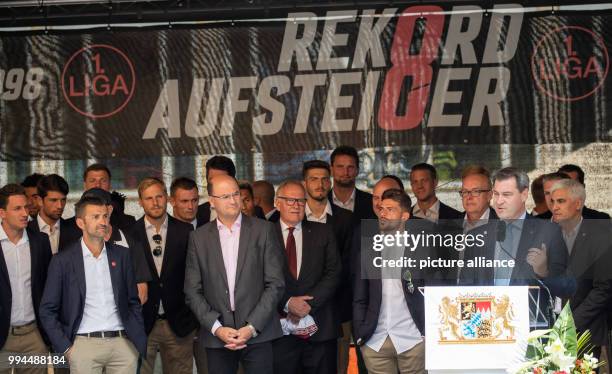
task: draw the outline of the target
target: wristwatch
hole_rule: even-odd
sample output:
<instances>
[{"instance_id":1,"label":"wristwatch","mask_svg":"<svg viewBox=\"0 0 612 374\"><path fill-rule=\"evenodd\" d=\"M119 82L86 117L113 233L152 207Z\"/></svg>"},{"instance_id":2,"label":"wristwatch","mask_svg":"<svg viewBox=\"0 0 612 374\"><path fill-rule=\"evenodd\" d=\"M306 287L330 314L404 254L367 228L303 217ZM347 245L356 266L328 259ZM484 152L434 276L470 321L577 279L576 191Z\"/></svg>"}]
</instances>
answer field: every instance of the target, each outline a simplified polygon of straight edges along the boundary
<instances>
[{"instance_id":1,"label":"wristwatch","mask_svg":"<svg viewBox=\"0 0 612 374\"><path fill-rule=\"evenodd\" d=\"M258 332L257 331L253 325L249 323L247 323L246 326L250 328L252 333L252 338L254 338L258 336Z\"/></svg>"}]
</instances>

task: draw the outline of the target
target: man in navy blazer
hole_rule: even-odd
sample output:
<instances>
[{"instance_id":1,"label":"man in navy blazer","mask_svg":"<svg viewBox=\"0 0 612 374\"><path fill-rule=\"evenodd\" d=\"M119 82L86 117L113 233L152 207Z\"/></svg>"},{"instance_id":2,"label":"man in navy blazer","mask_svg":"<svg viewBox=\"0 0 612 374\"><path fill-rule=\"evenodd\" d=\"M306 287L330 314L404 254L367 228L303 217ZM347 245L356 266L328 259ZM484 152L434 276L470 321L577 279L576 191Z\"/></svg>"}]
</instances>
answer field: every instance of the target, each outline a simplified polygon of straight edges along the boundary
<instances>
[{"instance_id":1,"label":"man in navy blazer","mask_svg":"<svg viewBox=\"0 0 612 374\"><path fill-rule=\"evenodd\" d=\"M88 373L92 371L113 368L115 372L136 373L139 354L144 356L146 352L146 337L141 309L129 250L123 247L104 242L110 219L105 201L96 197L84 197L76 205L77 224L83 232L83 239L53 257L49 268L47 281L40 306L40 319L55 352L64 353L69 361L72 373Z\"/></svg>"}]
</instances>

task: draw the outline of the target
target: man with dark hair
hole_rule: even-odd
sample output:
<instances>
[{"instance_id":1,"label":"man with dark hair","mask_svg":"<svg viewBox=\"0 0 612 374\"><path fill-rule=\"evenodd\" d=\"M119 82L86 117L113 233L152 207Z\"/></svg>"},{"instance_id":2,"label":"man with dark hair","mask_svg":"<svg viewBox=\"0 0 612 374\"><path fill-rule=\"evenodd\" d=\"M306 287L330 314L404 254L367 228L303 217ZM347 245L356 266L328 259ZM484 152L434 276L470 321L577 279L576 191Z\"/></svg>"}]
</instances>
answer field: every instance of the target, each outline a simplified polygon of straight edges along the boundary
<instances>
[{"instance_id":1,"label":"man with dark hair","mask_svg":"<svg viewBox=\"0 0 612 374\"><path fill-rule=\"evenodd\" d=\"M84 172L83 177L83 190L86 191L93 188L100 188L106 191L111 192L111 174L110 170L105 164L95 163L88 166ZM111 217L111 225L125 231L129 229L136 221L134 217L124 213L125 203L125 198L126 197L115 191L111 193L113 211Z\"/></svg>"},{"instance_id":2,"label":"man with dark hair","mask_svg":"<svg viewBox=\"0 0 612 374\"><path fill-rule=\"evenodd\" d=\"M537 216L546 212L549 211L548 205L547 205L544 191L543 180L546 175L540 175L532 181L531 186L531 191L532 199L535 205L531 213L532 216Z\"/></svg>"},{"instance_id":3,"label":"man with dark hair","mask_svg":"<svg viewBox=\"0 0 612 374\"><path fill-rule=\"evenodd\" d=\"M139 355L146 355L146 338L131 258L128 250L105 241L110 219L107 202L95 196L89 196L79 200L75 207L78 227L82 230L82 239L74 243L52 259L49 269L49 274L40 306L40 320L52 344L54 351L65 355L70 365L70 372L76 374L95 372L135 373L137 369Z\"/></svg>"},{"instance_id":4,"label":"man with dark hair","mask_svg":"<svg viewBox=\"0 0 612 374\"><path fill-rule=\"evenodd\" d=\"M9 364L6 360L8 354L13 353L39 355L45 355L48 351L43 337L46 337L41 327L39 316L39 307L47 274L47 270L52 254L46 235L27 228L28 219L27 198L23 187L16 184L8 184L0 189L0 296L0 356L0 367L9 368ZM18 369L17 372L46 374L46 369Z\"/></svg>"},{"instance_id":5,"label":"man with dark hair","mask_svg":"<svg viewBox=\"0 0 612 374\"><path fill-rule=\"evenodd\" d=\"M372 209L371 202L372 196L371 194L360 190L355 187L356 182L356 178L359 172L359 157L355 148L348 146L338 146L332 153L330 157L331 171L333 179L333 187L328 196L329 200L334 204L349 211L353 212L353 219L357 222L363 219L371 219L376 217Z\"/></svg>"},{"instance_id":6,"label":"man with dark hair","mask_svg":"<svg viewBox=\"0 0 612 374\"><path fill-rule=\"evenodd\" d=\"M206 179L209 184L210 180L216 176L221 175L228 175L235 178L236 172L235 166L232 160L224 156L212 156L206 163ZM198 226L216 220L216 213L213 206L211 206L210 202L206 202L198 206L197 214Z\"/></svg>"},{"instance_id":7,"label":"man with dark hair","mask_svg":"<svg viewBox=\"0 0 612 374\"><path fill-rule=\"evenodd\" d=\"M415 165L411 168L410 179L411 188L417 200L411 211L411 215L425 219L430 221L436 223L440 220L456 220L463 219L463 214L441 202L436 196L436 188L438 184L437 172L434 166L426 163L420 163Z\"/></svg>"},{"instance_id":8,"label":"man with dark hair","mask_svg":"<svg viewBox=\"0 0 612 374\"><path fill-rule=\"evenodd\" d=\"M170 203L173 208L173 216L180 221L193 225L193 230L207 222L199 222L196 216L197 214L199 199L199 192L198 187L195 181L186 177L178 177L172 183L170 189Z\"/></svg>"},{"instance_id":9,"label":"man with dark hair","mask_svg":"<svg viewBox=\"0 0 612 374\"><path fill-rule=\"evenodd\" d=\"M364 245L364 251L355 261L356 270L353 305L353 329L356 342L360 347L368 372L374 374L401 373L425 373L424 322L424 298L417 288L426 284L428 276L425 271L415 269L407 273L400 268L372 267L375 256L393 261L407 255L418 260L418 256L428 256L432 253L424 248L411 248L412 252L400 246L391 246L383 248L380 252L373 251L371 244L375 234L393 234L398 231L421 232L431 224L424 220L410 220L414 226L407 227L411 204L409 196L403 190L391 188L382 192L379 212L378 228L362 226Z\"/></svg>"},{"instance_id":10,"label":"man with dark hair","mask_svg":"<svg viewBox=\"0 0 612 374\"><path fill-rule=\"evenodd\" d=\"M185 303L185 295L182 290L185 280L185 263L189 236L193 229L192 225L182 222L167 214L167 193L165 185L159 178L145 178L138 185L139 202L145 213L131 229L130 234L142 243L149 267L153 279L148 284L148 300L143 306L144 327L148 336L146 360L143 361L142 374L152 374L156 356L159 349L164 373L191 374L193 370L193 342L198 323Z\"/></svg>"},{"instance_id":11,"label":"man with dark hair","mask_svg":"<svg viewBox=\"0 0 612 374\"><path fill-rule=\"evenodd\" d=\"M571 179L576 180L586 187L585 184L585 173L579 166L571 164L566 164L559 168L558 172L568 175ZM588 219L610 219L610 215L604 212L598 211L584 206L582 210L582 214L583 218Z\"/></svg>"},{"instance_id":12,"label":"man with dark hair","mask_svg":"<svg viewBox=\"0 0 612 374\"><path fill-rule=\"evenodd\" d=\"M272 224L263 220L241 215L239 186L234 178L228 175L219 175L211 179L207 187L212 204L218 212L216 220L199 228L190 236L184 287L187 303L200 322L199 339L199 349L206 349L209 373L236 373L240 362L246 373L271 374L273 370L273 358L271 341L283 335L277 315L277 306L284 291L283 256Z\"/></svg>"},{"instance_id":13,"label":"man with dark hair","mask_svg":"<svg viewBox=\"0 0 612 374\"><path fill-rule=\"evenodd\" d=\"M129 249L132 257L134 269L134 276L137 284L138 294L141 304L146 303L148 295L148 287L147 283L153 279L147 263L141 243L139 242L128 233L121 229L114 227L109 222L108 232L104 240L111 242L116 245L124 247ZM112 216L113 207L111 193L101 188L91 188L82 194L81 199L92 197L103 200L106 204L110 215Z\"/></svg>"},{"instance_id":14,"label":"man with dark hair","mask_svg":"<svg viewBox=\"0 0 612 374\"><path fill-rule=\"evenodd\" d=\"M25 177L21 184L24 188L26 197L28 201L27 207L29 215L29 220L35 219L38 213L39 209L37 197L38 197L37 185L39 180L45 176L42 174L35 173Z\"/></svg>"},{"instance_id":15,"label":"man with dark hair","mask_svg":"<svg viewBox=\"0 0 612 374\"><path fill-rule=\"evenodd\" d=\"M264 214L265 219L271 222L276 222L279 220L280 214L274 205L274 199L275 195L274 186L270 183L264 180L255 181L252 185L253 191L253 196L255 205L260 207Z\"/></svg>"},{"instance_id":16,"label":"man with dark hair","mask_svg":"<svg viewBox=\"0 0 612 374\"><path fill-rule=\"evenodd\" d=\"M545 174L542 177L542 188L545 202L546 206L546 210L534 216L538 218L550 220L552 216L552 205L551 194L552 186L558 181L565 179L571 179L567 174L560 172L555 172L551 173Z\"/></svg>"},{"instance_id":17,"label":"man with dark hair","mask_svg":"<svg viewBox=\"0 0 612 374\"><path fill-rule=\"evenodd\" d=\"M266 219L262 209L255 205L254 201L253 190L251 186L248 182L244 181L239 183L239 187L241 196L241 209L242 213L248 216L262 219Z\"/></svg>"},{"instance_id":18,"label":"man with dark hair","mask_svg":"<svg viewBox=\"0 0 612 374\"><path fill-rule=\"evenodd\" d=\"M49 238L50 245L53 255L66 248L72 243L77 241L81 237L81 232L73 225L62 218L69 189L67 182L60 176L56 174L50 174L42 178L37 185L38 197L38 204L40 209L36 218L29 222L28 227L33 230L47 234Z\"/></svg>"},{"instance_id":19,"label":"man with dark hair","mask_svg":"<svg viewBox=\"0 0 612 374\"><path fill-rule=\"evenodd\" d=\"M567 276L568 252L558 226L547 220L538 220L527 214L525 204L529 195L529 179L526 173L512 167L500 169L493 177L493 205L499 219L478 227L470 232L474 235L484 235L484 245L465 249L465 261L474 260L477 256L492 260L515 261L515 267L475 268L462 268L460 284L467 285L494 285L498 286L525 285L541 287L540 310L549 318L548 323L552 323L549 301L551 296L570 297L575 289L575 281ZM545 322L540 317L538 322Z\"/></svg>"},{"instance_id":20,"label":"man with dark hair","mask_svg":"<svg viewBox=\"0 0 612 374\"><path fill-rule=\"evenodd\" d=\"M331 188L330 167L327 162L320 160L311 160L304 163L302 173L304 186L306 193L305 220L330 225L334 232L342 266L341 279L335 296L336 304L336 310L342 323L343 336L338 342L338 363L337 367L338 373L346 373L348 362L349 349L351 337L352 301L352 283L350 275L352 227L353 216L351 212L331 203L327 197Z\"/></svg>"}]
</instances>

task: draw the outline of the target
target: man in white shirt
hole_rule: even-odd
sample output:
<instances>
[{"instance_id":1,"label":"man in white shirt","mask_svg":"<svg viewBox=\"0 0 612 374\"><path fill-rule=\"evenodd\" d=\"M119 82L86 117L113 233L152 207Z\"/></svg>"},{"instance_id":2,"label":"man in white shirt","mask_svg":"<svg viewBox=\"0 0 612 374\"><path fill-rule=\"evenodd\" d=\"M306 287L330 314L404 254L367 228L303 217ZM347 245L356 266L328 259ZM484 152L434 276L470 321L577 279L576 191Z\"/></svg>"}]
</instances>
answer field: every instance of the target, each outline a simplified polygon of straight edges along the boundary
<instances>
[{"instance_id":1,"label":"man in white shirt","mask_svg":"<svg viewBox=\"0 0 612 374\"><path fill-rule=\"evenodd\" d=\"M111 372L116 373L135 373L138 365L138 357L146 352L146 338L130 253L127 249L105 241L111 216L105 201L96 197L84 197L76 205L76 223L82 231L82 239L72 244L52 259L40 309L41 320L55 351L64 354L69 361L71 373Z\"/></svg>"},{"instance_id":2,"label":"man in white shirt","mask_svg":"<svg viewBox=\"0 0 612 374\"><path fill-rule=\"evenodd\" d=\"M39 355L46 355L48 349L42 337L44 333L39 327L40 323L38 316L39 306L46 278L48 265L52 256L48 241L45 235L26 228L28 221L28 201L25 194L24 188L16 184L10 184L0 188L0 293L1 297L0 304L0 368L5 368L9 368L6 354L13 353ZM40 369L31 368L17 371L21 373L46 373L46 369ZM0 369L0 374L9 372Z\"/></svg>"},{"instance_id":3,"label":"man in white shirt","mask_svg":"<svg viewBox=\"0 0 612 374\"><path fill-rule=\"evenodd\" d=\"M68 185L64 178L56 174L51 174L42 178L39 182L37 187L38 193L38 204L40 208L37 217L31 221L28 226L32 229L42 232L48 235L52 253L55 254L64 249L69 245L77 241L81 234L79 230L65 221L62 217L69 191Z\"/></svg>"},{"instance_id":4,"label":"man in white shirt","mask_svg":"<svg viewBox=\"0 0 612 374\"><path fill-rule=\"evenodd\" d=\"M462 219L463 215L458 211L441 202L436 196L436 190L438 183L437 172L434 166L426 163L415 164L411 169L410 178L411 189L417 200L416 204L412 207L411 214L416 217L426 219L432 222L436 223L440 220L445 220Z\"/></svg>"},{"instance_id":5,"label":"man in white shirt","mask_svg":"<svg viewBox=\"0 0 612 374\"><path fill-rule=\"evenodd\" d=\"M424 298L416 288L419 284L412 274L400 268L384 268L376 270L371 266L370 256L374 256L372 249L363 249L360 276L356 277L354 294L353 313L354 336L360 347L369 374L408 373L425 373L424 324ZM410 215L410 198L400 189L389 189L382 194L379 213L380 232L393 234L398 231L402 232ZM380 256L389 259L397 259L404 255L405 249L401 247L387 247L382 249ZM377 271L370 276L364 276L365 272Z\"/></svg>"}]
</instances>

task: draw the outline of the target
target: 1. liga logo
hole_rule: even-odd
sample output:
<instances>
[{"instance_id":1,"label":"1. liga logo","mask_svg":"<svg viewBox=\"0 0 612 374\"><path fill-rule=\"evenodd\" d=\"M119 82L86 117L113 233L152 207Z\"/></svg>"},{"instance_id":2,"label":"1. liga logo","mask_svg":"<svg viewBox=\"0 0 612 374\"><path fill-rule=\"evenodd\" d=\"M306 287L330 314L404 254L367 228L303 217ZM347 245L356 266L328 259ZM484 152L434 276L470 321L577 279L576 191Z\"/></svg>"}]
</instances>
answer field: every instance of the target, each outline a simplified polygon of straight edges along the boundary
<instances>
[{"instance_id":1,"label":"1. liga logo","mask_svg":"<svg viewBox=\"0 0 612 374\"><path fill-rule=\"evenodd\" d=\"M81 49L72 55L65 66L62 75L62 90L65 98L71 107L80 114L95 119L103 119L114 115L122 111L131 99L135 90L136 78L133 64L126 54L117 48L109 45L95 44Z\"/></svg>"}]
</instances>

